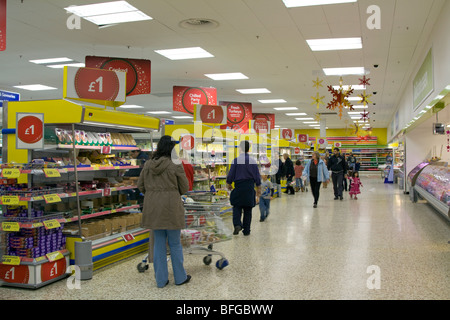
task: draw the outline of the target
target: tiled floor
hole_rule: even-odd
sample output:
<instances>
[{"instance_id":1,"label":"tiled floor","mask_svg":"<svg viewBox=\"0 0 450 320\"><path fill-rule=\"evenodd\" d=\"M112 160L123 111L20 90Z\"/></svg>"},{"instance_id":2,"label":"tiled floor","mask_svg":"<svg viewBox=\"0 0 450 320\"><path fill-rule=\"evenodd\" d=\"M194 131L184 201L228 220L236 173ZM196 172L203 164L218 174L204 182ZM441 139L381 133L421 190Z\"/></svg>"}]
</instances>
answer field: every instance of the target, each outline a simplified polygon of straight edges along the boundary
<instances>
[{"instance_id":1,"label":"tiled floor","mask_svg":"<svg viewBox=\"0 0 450 320\"><path fill-rule=\"evenodd\" d=\"M259 222L259 207L253 210L252 234L247 238L241 234L234 236L232 240L216 244L215 249L223 252L231 264L222 270L215 268L216 255L211 266L204 265L200 255L185 255L185 266L192 279L187 285L176 287L170 274L170 284L164 289L156 289L152 265L146 273L138 273L136 267L144 255L136 256L94 272L93 280L82 282L81 289L67 289L66 279L36 290L28 290L4 287L0 287L0 299L84 299L108 300L125 299L149 299L186 300L195 299L221 300L240 299L245 300L262 299L290 300L311 299L450 299L450 225L426 204L413 204L396 185L385 185L378 175L362 176L363 188L359 200L350 200L347 195L343 201L333 201L332 186L322 190L318 208L313 210L311 193L299 193L295 195L285 195L272 201L271 215L266 222Z\"/></svg>"}]
</instances>

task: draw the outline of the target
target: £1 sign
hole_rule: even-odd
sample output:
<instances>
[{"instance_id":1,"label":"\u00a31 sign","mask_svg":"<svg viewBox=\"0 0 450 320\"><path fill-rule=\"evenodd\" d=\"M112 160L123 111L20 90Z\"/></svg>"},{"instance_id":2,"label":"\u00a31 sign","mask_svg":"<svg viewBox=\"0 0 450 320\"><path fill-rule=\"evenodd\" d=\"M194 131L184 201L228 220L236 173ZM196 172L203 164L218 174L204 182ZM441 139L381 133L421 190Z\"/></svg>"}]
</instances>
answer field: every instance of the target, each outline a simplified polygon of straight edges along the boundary
<instances>
[{"instance_id":1,"label":"\u00a31 sign","mask_svg":"<svg viewBox=\"0 0 450 320\"><path fill-rule=\"evenodd\" d=\"M42 149L44 146L44 141L43 137L44 131L44 115L35 113L17 113L16 133L16 149Z\"/></svg>"}]
</instances>

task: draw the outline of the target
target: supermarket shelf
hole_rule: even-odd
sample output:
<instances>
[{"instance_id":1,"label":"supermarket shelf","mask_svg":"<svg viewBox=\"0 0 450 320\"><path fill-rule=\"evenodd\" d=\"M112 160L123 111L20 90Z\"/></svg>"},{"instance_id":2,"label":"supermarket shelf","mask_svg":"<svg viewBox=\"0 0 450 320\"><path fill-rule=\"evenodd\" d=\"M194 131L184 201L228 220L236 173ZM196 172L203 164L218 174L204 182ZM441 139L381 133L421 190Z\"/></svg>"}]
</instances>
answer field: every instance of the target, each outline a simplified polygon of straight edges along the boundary
<instances>
[{"instance_id":1,"label":"supermarket shelf","mask_svg":"<svg viewBox=\"0 0 450 320\"><path fill-rule=\"evenodd\" d=\"M124 151L139 150L139 148L135 146L111 146L111 150L120 151ZM92 150L101 150L106 146L91 146L79 145L75 145L75 149ZM62 149L73 149L73 145L69 145L59 144L58 143L57 148Z\"/></svg>"},{"instance_id":2,"label":"supermarket shelf","mask_svg":"<svg viewBox=\"0 0 450 320\"><path fill-rule=\"evenodd\" d=\"M77 171L80 172L98 171L113 170L122 170L137 169L141 167L139 166L99 166L79 167L77 165ZM58 173L62 174L76 171L74 167L70 167L68 168L54 168L32 169L20 169L19 167L20 173L21 174L45 174L44 169L54 169L58 171ZM8 168L4 168L0 170L1 173L4 169ZM7 178L9 177L4 177Z\"/></svg>"}]
</instances>

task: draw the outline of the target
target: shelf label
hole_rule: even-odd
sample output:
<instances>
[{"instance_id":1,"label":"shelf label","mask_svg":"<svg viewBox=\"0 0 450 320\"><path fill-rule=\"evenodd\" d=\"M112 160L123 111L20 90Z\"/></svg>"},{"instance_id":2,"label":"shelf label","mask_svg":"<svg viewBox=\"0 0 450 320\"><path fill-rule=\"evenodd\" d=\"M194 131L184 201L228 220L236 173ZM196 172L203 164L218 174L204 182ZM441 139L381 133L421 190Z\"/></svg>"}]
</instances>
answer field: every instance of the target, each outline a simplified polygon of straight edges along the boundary
<instances>
[{"instance_id":1,"label":"shelf label","mask_svg":"<svg viewBox=\"0 0 450 320\"><path fill-rule=\"evenodd\" d=\"M102 146L101 149L101 153L104 154L111 154L111 146Z\"/></svg>"},{"instance_id":2,"label":"shelf label","mask_svg":"<svg viewBox=\"0 0 450 320\"><path fill-rule=\"evenodd\" d=\"M131 241L135 239L133 235L131 234L126 234L122 236L122 237L125 242Z\"/></svg>"},{"instance_id":3,"label":"shelf label","mask_svg":"<svg viewBox=\"0 0 450 320\"><path fill-rule=\"evenodd\" d=\"M50 262L56 261L61 259L64 258L63 254L60 252L58 251L57 251L50 253L46 254L46 256Z\"/></svg>"},{"instance_id":4,"label":"shelf label","mask_svg":"<svg viewBox=\"0 0 450 320\"><path fill-rule=\"evenodd\" d=\"M59 195L55 194L48 194L50 195L45 195L43 196L45 200L45 201L47 204L52 203L61 202L61 197L60 199Z\"/></svg>"},{"instance_id":5,"label":"shelf label","mask_svg":"<svg viewBox=\"0 0 450 320\"><path fill-rule=\"evenodd\" d=\"M1 199L2 204L5 205L19 205L19 197L17 196L2 196Z\"/></svg>"},{"instance_id":6,"label":"shelf label","mask_svg":"<svg viewBox=\"0 0 450 320\"><path fill-rule=\"evenodd\" d=\"M18 232L20 229L20 224L17 222L2 222L2 229L3 231L12 232Z\"/></svg>"},{"instance_id":7,"label":"shelf label","mask_svg":"<svg viewBox=\"0 0 450 320\"><path fill-rule=\"evenodd\" d=\"M2 263L6 265L20 265L21 260L20 257L16 256L12 256L4 255L2 258Z\"/></svg>"},{"instance_id":8,"label":"shelf label","mask_svg":"<svg viewBox=\"0 0 450 320\"><path fill-rule=\"evenodd\" d=\"M60 172L56 169L43 169L44 173L46 178L50 178L61 177L61 176Z\"/></svg>"},{"instance_id":9,"label":"shelf label","mask_svg":"<svg viewBox=\"0 0 450 320\"><path fill-rule=\"evenodd\" d=\"M47 220L43 222L44 225L47 230L50 229L59 228L61 226L59 222L55 219L51 220Z\"/></svg>"},{"instance_id":10,"label":"shelf label","mask_svg":"<svg viewBox=\"0 0 450 320\"><path fill-rule=\"evenodd\" d=\"M107 197L111 196L111 188L107 188L103 189L103 197Z\"/></svg>"},{"instance_id":11,"label":"shelf label","mask_svg":"<svg viewBox=\"0 0 450 320\"><path fill-rule=\"evenodd\" d=\"M14 179L19 178L20 174L21 174L20 169L6 168L4 169L2 169L1 176L4 178Z\"/></svg>"}]
</instances>

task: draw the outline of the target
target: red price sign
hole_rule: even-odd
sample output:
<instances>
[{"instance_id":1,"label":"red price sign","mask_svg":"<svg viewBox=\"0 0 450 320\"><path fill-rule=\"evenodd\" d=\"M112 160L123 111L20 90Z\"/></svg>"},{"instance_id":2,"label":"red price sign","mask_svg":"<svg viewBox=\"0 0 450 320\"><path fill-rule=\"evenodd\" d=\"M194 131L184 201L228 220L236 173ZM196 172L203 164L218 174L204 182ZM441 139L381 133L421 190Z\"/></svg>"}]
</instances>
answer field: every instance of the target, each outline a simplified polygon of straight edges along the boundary
<instances>
[{"instance_id":1,"label":"red price sign","mask_svg":"<svg viewBox=\"0 0 450 320\"><path fill-rule=\"evenodd\" d=\"M286 140L292 140L294 137L294 133L292 129L283 129L282 132L282 138Z\"/></svg>"},{"instance_id":2,"label":"red price sign","mask_svg":"<svg viewBox=\"0 0 450 320\"><path fill-rule=\"evenodd\" d=\"M44 118L44 114L32 114L18 113L17 116L17 149L36 149L43 148Z\"/></svg>"},{"instance_id":3,"label":"red price sign","mask_svg":"<svg viewBox=\"0 0 450 320\"><path fill-rule=\"evenodd\" d=\"M226 114L226 107L222 106L214 105L196 105L194 115L195 113L195 121L202 121L203 123L214 124L226 124L227 120L225 116Z\"/></svg>"},{"instance_id":4,"label":"red price sign","mask_svg":"<svg viewBox=\"0 0 450 320\"><path fill-rule=\"evenodd\" d=\"M295 153L296 155L300 154L300 150L301 152L300 148L295 148Z\"/></svg>"},{"instance_id":5,"label":"red price sign","mask_svg":"<svg viewBox=\"0 0 450 320\"><path fill-rule=\"evenodd\" d=\"M65 257L60 259L55 261L52 261L42 264L41 269L41 276L42 282L45 282L49 280L54 279L62 275L66 272L67 265Z\"/></svg>"},{"instance_id":6,"label":"red price sign","mask_svg":"<svg viewBox=\"0 0 450 320\"><path fill-rule=\"evenodd\" d=\"M116 72L97 69L80 68L75 75L75 89L79 98L86 99L114 101L118 95L120 86L119 80Z\"/></svg>"},{"instance_id":7,"label":"red price sign","mask_svg":"<svg viewBox=\"0 0 450 320\"><path fill-rule=\"evenodd\" d=\"M0 264L0 280L10 283L16 283L27 284L29 281L29 269L28 265L14 265Z\"/></svg>"},{"instance_id":8,"label":"red price sign","mask_svg":"<svg viewBox=\"0 0 450 320\"><path fill-rule=\"evenodd\" d=\"M181 137L181 140L180 145L183 150L188 150L188 151L193 149L194 148L195 140L194 136L190 135L185 135Z\"/></svg>"},{"instance_id":9,"label":"red price sign","mask_svg":"<svg viewBox=\"0 0 450 320\"><path fill-rule=\"evenodd\" d=\"M304 134L299 134L298 137L298 141L302 143L307 143L308 139L308 135Z\"/></svg>"},{"instance_id":10,"label":"red price sign","mask_svg":"<svg viewBox=\"0 0 450 320\"><path fill-rule=\"evenodd\" d=\"M126 242L134 240L134 236L131 234L125 234L125 236L124 234L122 238L124 239L125 243Z\"/></svg>"}]
</instances>

